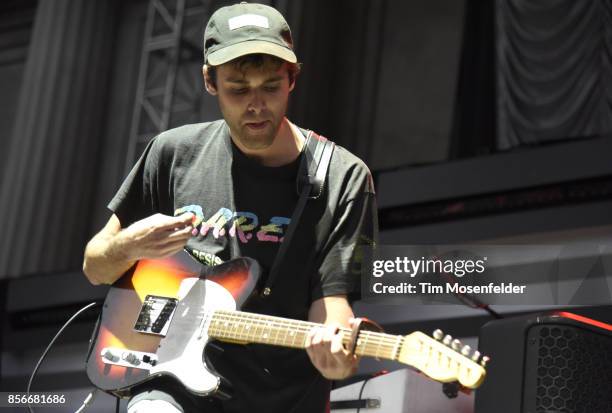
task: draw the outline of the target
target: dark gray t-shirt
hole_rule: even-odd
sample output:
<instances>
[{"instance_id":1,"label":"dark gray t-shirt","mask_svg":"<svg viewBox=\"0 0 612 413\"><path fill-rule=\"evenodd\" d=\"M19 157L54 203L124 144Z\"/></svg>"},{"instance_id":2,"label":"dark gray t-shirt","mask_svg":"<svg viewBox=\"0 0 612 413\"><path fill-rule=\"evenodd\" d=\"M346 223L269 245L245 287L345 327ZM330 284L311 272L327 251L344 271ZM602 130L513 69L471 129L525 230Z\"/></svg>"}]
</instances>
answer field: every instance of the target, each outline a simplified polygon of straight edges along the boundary
<instances>
[{"instance_id":1,"label":"dark gray t-shirt","mask_svg":"<svg viewBox=\"0 0 612 413\"><path fill-rule=\"evenodd\" d=\"M188 125L162 133L151 142L109 205L124 227L155 213L172 215L180 208L201 209L204 219L199 234L188 241L186 249L206 265L214 265L240 255L254 257L263 267L262 282L266 278L287 227L297 200L296 179L301 156L292 163L279 167L265 167L241 153L232 143L226 123L221 120L208 123ZM309 200L297 226L271 295L267 298L255 297L245 304L243 310L305 320L311 303L317 299L331 295L346 294L353 298L359 295L360 246L372 244L377 236L376 209L371 175L364 163L341 147L337 146L332 158L324 191L317 200ZM211 355L214 367L234 385L234 398L222 404L225 412L255 411L284 412L324 412L330 386L312 365L304 351L260 345L241 345L222 344L223 354Z\"/></svg>"}]
</instances>

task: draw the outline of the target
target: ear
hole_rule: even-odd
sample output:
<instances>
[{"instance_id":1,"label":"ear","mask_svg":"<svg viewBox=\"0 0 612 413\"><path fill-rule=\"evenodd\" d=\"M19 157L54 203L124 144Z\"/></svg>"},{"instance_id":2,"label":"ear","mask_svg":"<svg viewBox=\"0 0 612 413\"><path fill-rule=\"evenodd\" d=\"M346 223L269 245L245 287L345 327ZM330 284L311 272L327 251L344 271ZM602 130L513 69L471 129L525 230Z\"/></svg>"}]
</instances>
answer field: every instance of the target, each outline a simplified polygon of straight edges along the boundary
<instances>
[{"instance_id":1,"label":"ear","mask_svg":"<svg viewBox=\"0 0 612 413\"><path fill-rule=\"evenodd\" d=\"M206 91L213 96L216 96L218 92L216 88L213 84L208 71L209 67L205 64L202 68L203 78Z\"/></svg>"},{"instance_id":2,"label":"ear","mask_svg":"<svg viewBox=\"0 0 612 413\"><path fill-rule=\"evenodd\" d=\"M285 62L285 69L288 76L289 86L289 92L292 92L295 87L296 79L297 76L293 76L293 80L292 77L289 73L288 63Z\"/></svg>"}]
</instances>

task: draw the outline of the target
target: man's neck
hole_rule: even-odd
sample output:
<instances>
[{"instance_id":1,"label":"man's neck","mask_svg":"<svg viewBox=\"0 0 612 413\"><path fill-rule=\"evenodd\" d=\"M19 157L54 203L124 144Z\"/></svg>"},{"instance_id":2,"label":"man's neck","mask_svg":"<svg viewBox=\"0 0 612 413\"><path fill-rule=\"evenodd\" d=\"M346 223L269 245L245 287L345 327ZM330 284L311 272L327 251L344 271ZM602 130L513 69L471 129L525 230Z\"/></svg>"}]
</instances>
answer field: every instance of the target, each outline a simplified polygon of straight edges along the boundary
<instances>
[{"instance_id":1,"label":"man's neck","mask_svg":"<svg viewBox=\"0 0 612 413\"><path fill-rule=\"evenodd\" d=\"M275 167L285 165L294 161L299 155L305 142L305 138L299 129L294 125L285 117L281 123L277 134L273 142L269 147L262 149L250 149L246 148L234 138L231 139L241 152L265 166Z\"/></svg>"}]
</instances>

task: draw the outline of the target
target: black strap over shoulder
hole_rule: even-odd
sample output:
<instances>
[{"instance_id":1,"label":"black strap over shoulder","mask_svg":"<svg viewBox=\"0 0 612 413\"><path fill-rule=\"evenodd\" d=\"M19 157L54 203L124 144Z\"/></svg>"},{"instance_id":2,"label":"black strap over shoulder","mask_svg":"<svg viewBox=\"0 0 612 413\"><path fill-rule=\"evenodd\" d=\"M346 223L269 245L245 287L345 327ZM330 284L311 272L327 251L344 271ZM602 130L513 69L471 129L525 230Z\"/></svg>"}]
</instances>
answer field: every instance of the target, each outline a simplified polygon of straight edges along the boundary
<instances>
[{"instance_id":1,"label":"black strap over shoulder","mask_svg":"<svg viewBox=\"0 0 612 413\"><path fill-rule=\"evenodd\" d=\"M316 199L322 194L326 179L327 172L335 144L324 137L310 131L306 139L304 151L304 156L297 182L297 193L301 195L306 185L311 184L309 199Z\"/></svg>"},{"instance_id":2,"label":"black strap over shoulder","mask_svg":"<svg viewBox=\"0 0 612 413\"><path fill-rule=\"evenodd\" d=\"M323 192L329 166L335 145L334 143L319 135L309 130L304 146L303 155L296 183L296 188L299 198L296 206L293 212L289 226L272 265L266 284L262 292L262 296L269 296L272 291L272 286L278 275L280 266L285 256L298 223L308 199L318 199Z\"/></svg>"}]
</instances>

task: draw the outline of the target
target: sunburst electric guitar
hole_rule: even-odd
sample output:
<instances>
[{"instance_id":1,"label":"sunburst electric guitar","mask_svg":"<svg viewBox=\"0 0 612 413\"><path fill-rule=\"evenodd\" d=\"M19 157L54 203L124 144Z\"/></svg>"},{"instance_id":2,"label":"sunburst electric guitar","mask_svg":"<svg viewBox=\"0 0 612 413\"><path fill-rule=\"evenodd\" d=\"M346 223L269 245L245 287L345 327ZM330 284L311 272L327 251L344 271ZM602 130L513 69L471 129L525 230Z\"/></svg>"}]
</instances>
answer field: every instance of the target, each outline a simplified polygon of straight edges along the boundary
<instances>
[{"instance_id":1,"label":"sunburst electric guitar","mask_svg":"<svg viewBox=\"0 0 612 413\"><path fill-rule=\"evenodd\" d=\"M101 316L93 336L87 360L87 374L92 383L100 389L118 396L128 396L135 386L167 376L177 379L189 393L201 396L223 395L222 380L201 356L212 339L237 343L257 343L304 349L305 338L315 323L238 311L254 290L259 276L259 268L256 262L248 258L239 258L214 267L202 266L185 250L169 258L160 260L142 260L111 287L106 298ZM398 361L414 367L433 379L442 382L458 382L464 387L476 389L484 379L485 370L479 353L471 354L464 348L463 354L438 332L435 339L419 332L404 336L361 330L356 340L355 354ZM350 329L341 329L344 343L348 345L352 339Z\"/></svg>"}]
</instances>

